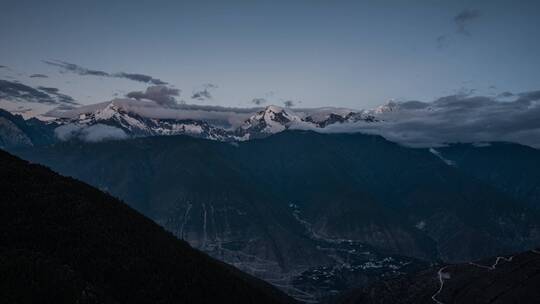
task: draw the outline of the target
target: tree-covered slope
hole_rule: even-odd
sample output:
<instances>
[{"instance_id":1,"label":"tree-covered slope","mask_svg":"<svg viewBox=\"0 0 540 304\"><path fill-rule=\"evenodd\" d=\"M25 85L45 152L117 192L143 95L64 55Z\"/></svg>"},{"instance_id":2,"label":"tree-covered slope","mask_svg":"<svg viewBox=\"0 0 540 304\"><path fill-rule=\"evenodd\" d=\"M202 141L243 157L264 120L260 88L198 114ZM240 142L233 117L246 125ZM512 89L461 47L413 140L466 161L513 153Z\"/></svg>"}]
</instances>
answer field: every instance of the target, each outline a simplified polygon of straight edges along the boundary
<instances>
[{"instance_id":1,"label":"tree-covered slope","mask_svg":"<svg viewBox=\"0 0 540 304\"><path fill-rule=\"evenodd\" d=\"M442 156L446 158L450 161L458 168L469 175L493 186L513 198L527 202L532 207L540 210L540 169L540 150L518 144L504 143L490 143L483 145L461 144L455 144L444 148L438 149Z\"/></svg>"}]
</instances>

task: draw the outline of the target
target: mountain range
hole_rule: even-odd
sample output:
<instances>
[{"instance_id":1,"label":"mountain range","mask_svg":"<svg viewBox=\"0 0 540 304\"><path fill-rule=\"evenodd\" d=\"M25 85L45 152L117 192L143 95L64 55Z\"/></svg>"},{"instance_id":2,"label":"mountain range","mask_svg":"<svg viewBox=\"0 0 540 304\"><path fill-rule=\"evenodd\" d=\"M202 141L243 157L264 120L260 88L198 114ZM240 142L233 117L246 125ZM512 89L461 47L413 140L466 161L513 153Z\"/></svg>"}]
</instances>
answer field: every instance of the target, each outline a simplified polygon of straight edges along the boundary
<instances>
[{"instance_id":1,"label":"mountain range","mask_svg":"<svg viewBox=\"0 0 540 304\"><path fill-rule=\"evenodd\" d=\"M25 121L22 117L2 110L3 119L0 123L6 126L6 134L0 134L0 146L4 147L47 144L51 142L75 138L87 141L99 141L105 139L116 139L155 136L184 135L219 141L242 141L265 137L291 128L312 129L323 129L330 125L348 122L361 122L372 123L378 121L371 111L358 111L340 108L325 108L293 110L272 105L264 108L247 109L234 113L234 109L192 108L188 106L173 108L166 108L149 101L139 101L127 99L117 99L109 102L60 111L54 111L46 122L35 119ZM32 136L36 129L47 129L47 134L36 141Z\"/></svg>"},{"instance_id":2,"label":"mountain range","mask_svg":"<svg viewBox=\"0 0 540 304\"><path fill-rule=\"evenodd\" d=\"M129 205L152 219L181 239L217 258L278 286L300 300L312 301L382 278L412 272L437 261L464 262L528 249L540 244L540 214L534 204L460 168L462 164L459 158L452 159L449 150L408 148L388 141L379 136L359 134L322 134L309 131L288 130L265 138L241 142L220 142L184 136L157 136L92 143L74 140L56 143L52 145L11 150L23 158L46 165L63 174L75 177L125 200ZM500 145L494 144L488 147L473 147L486 152ZM521 149L520 145L508 145L514 149Z\"/></svg>"},{"instance_id":3,"label":"mountain range","mask_svg":"<svg viewBox=\"0 0 540 304\"><path fill-rule=\"evenodd\" d=\"M536 169L540 163L540 154L537 149L512 143L488 142L465 144L450 144L428 148L412 148L391 142L378 135L325 132L333 127L348 123L374 125L385 124L380 115L399 111L399 107L391 103L371 111L356 111L335 108L291 109L272 106L255 109L229 109L183 105L180 109L157 107L149 101L120 100L51 113L56 119L45 121L23 118L5 111L0 112L0 143L2 147L29 161L43 164L62 174L77 178L119 198L181 239L212 256L275 285L300 301L313 302L333 297L352 288L416 272L433 264L466 262L531 249L540 243L539 175Z\"/></svg>"}]
</instances>

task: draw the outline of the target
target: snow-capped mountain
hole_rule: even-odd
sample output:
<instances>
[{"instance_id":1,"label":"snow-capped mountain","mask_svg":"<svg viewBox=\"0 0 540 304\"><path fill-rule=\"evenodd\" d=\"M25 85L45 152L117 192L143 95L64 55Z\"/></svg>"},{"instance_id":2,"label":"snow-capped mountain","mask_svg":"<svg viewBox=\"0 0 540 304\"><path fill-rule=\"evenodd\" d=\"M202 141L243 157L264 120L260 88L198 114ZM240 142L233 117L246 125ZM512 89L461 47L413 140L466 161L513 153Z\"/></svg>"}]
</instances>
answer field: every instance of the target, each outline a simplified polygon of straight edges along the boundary
<instances>
[{"instance_id":1,"label":"snow-capped mountain","mask_svg":"<svg viewBox=\"0 0 540 304\"><path fill-rule=\"evenodd\" d=\"M246 136L248 138L264 137L266 135L278 133L288 129L292 124L305 122L300 117L291 111L277 106L271 105L260 111L244 122L244 124L237 129L237 133L242 137Z\"/></svg>"},{"instance_id":2,"label":"snow-capped mountain","mask_svg":"<svg viewBox=\"0 0 540 304\"><path fill-rule=\"evenodd\" d=\"M120 99L105 103L83 107L64 113L54 113L59 118L55 120L63 126L58 130L64 132L63 129L78 130L69 134L77 134L93 126L100 125L118 129L127 137L139 137L165 135L188 135L212 140L225 141L243 141L256 138L260 138L284 131L292 127L300 129L321 129L333 124L359 121L372 122L378 121L375 117L367 112L335 108L303 109L294 110L271 105L265 108L245 109L207 108L192 106L180 106L176 108L170 108L156 107L154 103Z\"/></svg>"},{"instance_id":3,"label":"snow-capped mountain","mask_svg":"<svg viewBox=\"0 0 540 304\"><path fill-rule=\"evenodd\" d=\"M214 140L227 140L229 136L229 132L221 128L217 128L202 120L188 119L173 119L165 118L161 119L145 117L132 111L122 106L122 104L112 101L104 107L81 113L76 118L60 118L59 121L64 125L74 125L82 127L86 127L100 124L120 129L130 137L158 136L159 135L177 135L182 134Z\"/></svg>"},{"instance_id":4,"label":"snow-capped mountain","mask_svg":"<svg viewBox=\"0 0 540 304\"><path fill-rule=\"evenodd\" d=\"M379 114L390 113L388 112L393 112L399 109L399 103L398 103L391 100L387 102L387 103L377 107L371 111L376 115Z\"/></svg>"},{"instance_id":5,"label":"snow-capped mountain","mask_svg":"<svg viewBox=\"0 0 540 304\"><path fill-rule=\"evenodd\" d=\"M345 109L342 109L339 111L334 110L330 111L322 111L310 115L305 118L305 121L315 124L319 128L324 128L330 125L338 123L352 123L360 121L369 122L376 122L379 120L369 111L353 111Z\"/></svg>"}]
</instances>

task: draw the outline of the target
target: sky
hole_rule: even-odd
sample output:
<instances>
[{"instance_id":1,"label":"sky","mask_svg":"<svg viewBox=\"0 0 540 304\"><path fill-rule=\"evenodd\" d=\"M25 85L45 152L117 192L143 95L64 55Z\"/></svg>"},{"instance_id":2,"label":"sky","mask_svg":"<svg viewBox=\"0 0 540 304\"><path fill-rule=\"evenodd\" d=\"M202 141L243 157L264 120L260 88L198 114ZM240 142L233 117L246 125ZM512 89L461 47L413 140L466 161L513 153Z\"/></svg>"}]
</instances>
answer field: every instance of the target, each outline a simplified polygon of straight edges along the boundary
<instances>
[{"instance_id":1,"label":"sky","mask_svg":"<svg viewBox=\"0 0 540 304\"><path fill-rule=\"evenodd\" d=\"M308 107L332 106L359 109L374 107L390 100L405 101L412 100L429 101L441 97L460 93L493 96L506 92L527 92L540 89L540 1L207 1L50 1L0 0L0 81L0 88L6 91L19 84L32 88L47 88L57 101L70 96L75 103L91 104L130 94L135 97L166 90L177 101L192 104L244 107L268 104Z\"/></svg>"}]
</instances>

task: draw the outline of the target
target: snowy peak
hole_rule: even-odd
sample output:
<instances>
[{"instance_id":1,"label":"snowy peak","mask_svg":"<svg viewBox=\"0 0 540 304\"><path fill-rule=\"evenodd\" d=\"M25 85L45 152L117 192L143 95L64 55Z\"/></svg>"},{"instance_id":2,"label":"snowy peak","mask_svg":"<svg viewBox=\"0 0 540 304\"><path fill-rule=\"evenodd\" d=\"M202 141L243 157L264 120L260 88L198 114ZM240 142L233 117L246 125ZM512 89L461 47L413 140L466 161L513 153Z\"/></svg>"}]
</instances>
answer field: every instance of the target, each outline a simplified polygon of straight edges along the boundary
<instances>
[{"instance_id":1,"label":"snowy peak","mask_svg":"<svg viewBox=\"0 0 540 304\"><path fill-rule=\"evenodd\" d=\"M382 114L399 110L399 103L396 102L391 100L385 104L378 107L373 110L373 113L376 114Z\"/></svg>"},{"instance_id":2,"label":"snowy peak","mask_svg":"<svg viewBox=\"0 0 540 304\"><path fill-rule=\"evenodd\" d=\"M95 118L98 120L105 120L110 119L114 117L118 117L121 116L120 109L120 107L116 105L113 101L104 108L95 112Z\"/></svg>"},{"instance_id":3,"label":"snowy peak","mask_svg":"<svg viewBox=\"0 0 540 304\"><path fill-rule=\"evenodd\" d=\"M261 133L266 134L273 134L286 130L294 121L301 121L301 119L291 111L274 105L270 105L263 110L257 113L251 117L241 126L241 130L249 134Z\"/></svg>"},{"instance_id":4,"label":"snowy peak","mask_svg":"<svg viewBox=\"0 0 540 304\"><path fill-rule=\"evenodd\" d=\"M284 126L289 124L293 121L297 121L300 119L290 111L288 111L283 108L276 106L272 105L267 107L262 111L259 112L248 120L248 122L263 122L270 126L277 126L275 125Z\"/></svg>"},{"instance_id":5,"label":"snowy peak","mask_svg":"<svg viewBox=\"0 0 540 304\"><path fill-rule=\"evenodd\" d=\"M189 119L159 119L144 117L136 113L130 111L113 101L98 108L90 108L90 111L81 112L76 118L62 120L64 125L75 125L82 128L88 127L99 124L120 129L129 136L134 137L146 136L169 135L179 135L183 134L215 140L224 140L227 136L226 131L212 126L204 121Z\"/></svg>"},{"instance_id":6,"label":"snowy peak","mask_svg":"<svg viewBox=\"0 0 540 304\"><path fill-rule=\"evenodd\" d=\"M274 105L268 105L263 112L270 113L276 113L285 112L285 109L281 107Z\"/></svg>"},{"instance_id":7,"label":"snowy peak","mask_svg":"<svg viewBox=\"0 0 540 304\"><path fill-rule=\"evenodd\" d=\"M122 110L120 106L111 101L110 103L104 104L99 104L102 106L96 108L90 107L87 109L82 109L81 113L79 113L77 117L68 120L77 122L83 124L96 122L101 121L105 121L113 119L119 120L123 116L129 115Z\"/></svg>"},{"instance_id":8,"label":"snowy peak","mask_svg":"<svg viewBox=\"0 0 540 304\"><path fill-rule=\"evenodd\" d=\"M317 128L324 128L330 125L338 123L354 123L359 121L370 122L374 122L379 121L370 112L364 111L356 111L344 109L335 109L337 110L323 111L316 113L312 114L306 117L304 121L314 124Z\"/></svg>"},{"instance_id":9,"label":"snowy peak","mask_svg":"<svg viewBox=\"0 0 540 304\"><path fill-rule=\"evenodd\" d=\"M313 109L308 111L304 110L298 110L298 112L272 105L260 111L251 117L241 126L237 132L238 135L248 139L254 138L258 138L288 130L292 125L300 129L304 128L309 129L321 129L333 124L342 123L352 123L360 121L367 122L374 122L378 121L372 114L364 111L356 111L347 109L333 108L327 108Z\"/></svg>"},{"instance_id":10,"label":"snowy peak","mask_svg":"<svg viewBox=\"0 0 540 304\"><path fill-rule=\"evenodd\" d=\"M103 107L91 112L80 113L77 118L66 121L69 123L80 125L89 125L102 124L120 128L129 134L144 135L152 132L150 129L144 118L125 110L119 105L118 105L113 101Z\"/></svg>"}]
</instances>

